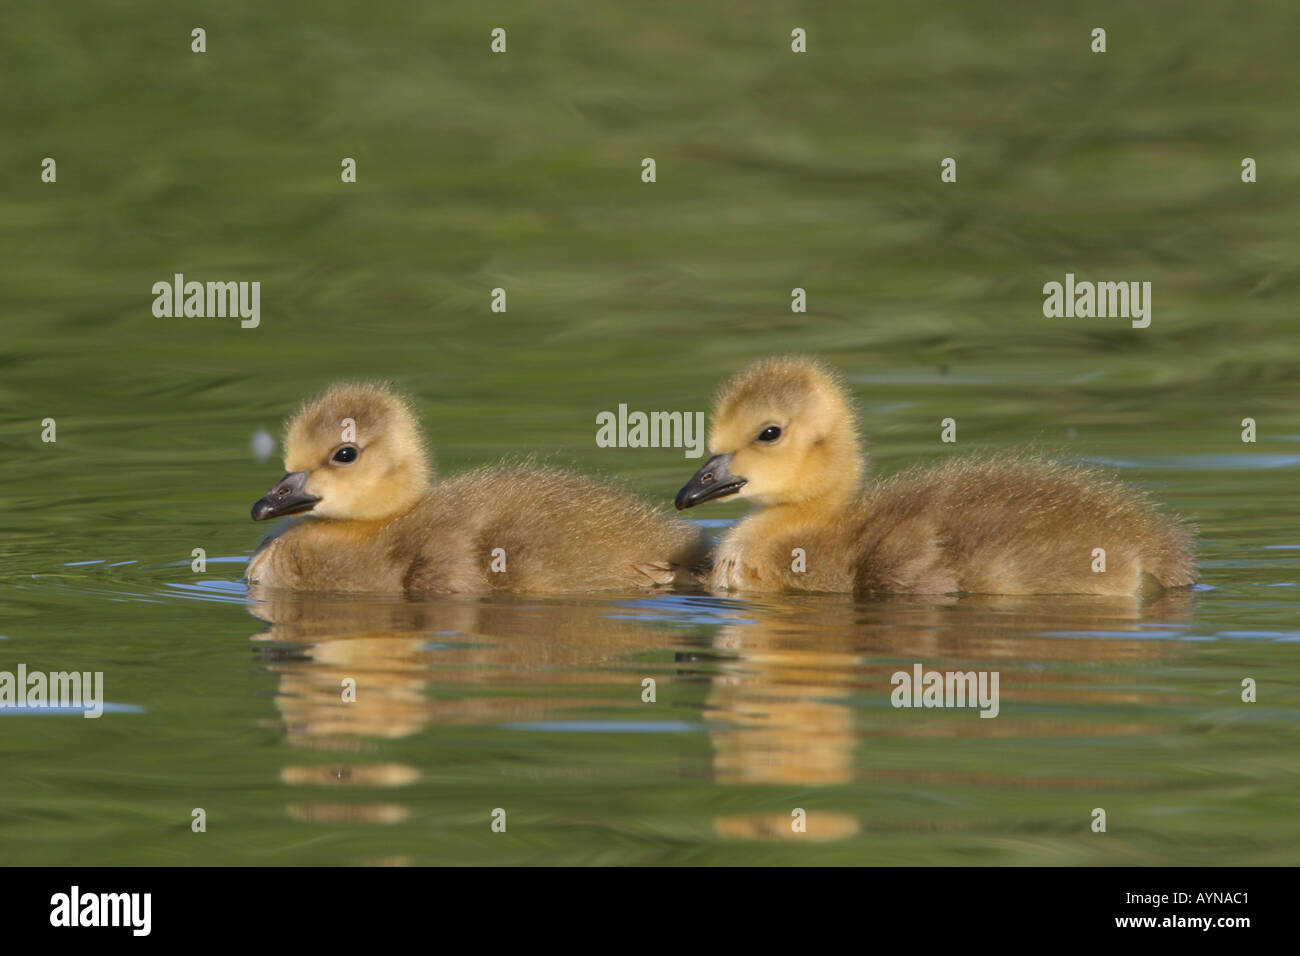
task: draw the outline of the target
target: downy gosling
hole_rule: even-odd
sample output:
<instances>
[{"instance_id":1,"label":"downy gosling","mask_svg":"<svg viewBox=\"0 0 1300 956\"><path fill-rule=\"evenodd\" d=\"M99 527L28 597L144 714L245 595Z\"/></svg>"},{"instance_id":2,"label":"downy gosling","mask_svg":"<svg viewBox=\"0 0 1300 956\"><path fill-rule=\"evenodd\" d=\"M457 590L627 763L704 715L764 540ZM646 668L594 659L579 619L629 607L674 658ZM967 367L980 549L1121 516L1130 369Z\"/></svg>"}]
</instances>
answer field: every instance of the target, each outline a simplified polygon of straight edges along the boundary
<instances>
[{"instance_id":1,"label":"downy gosling","mask_svg":"<svg viewBox=\"0 0 1300 956\"><path fill-rule=\"evenodd\" d=\"M380 385L336 385L302 407L286 426L284 477L251 507L254 521L299 514L305 517L264 542L249 560L246 575L249 584L314 591L375 592L483 592L500 589L529 592L569 592L653 586L695 579L707 565L707 548L699 531L689 523L669 517L615 487L561 470L520 465L491 466L435 482L432 458L409 402Z\"/></svg>"},{"instance_id":2,"label":"downy gosling","mask_svg":"<svg viewBox=\"0 0 1300 956\"><path fill-rule=\"evenodd\" d=\"M1177 519L1156 512L1139 492L1096 473L1031 457L970 457L864 484L865 464L848 395L830 371L813 360L777 357L755 363L732 378L715 401L708 443L711 456L675 497L678 510L716 499L746 498L759 507L729 530L715 551L710 585L714 590L766 591L783 590L933 594L1084 594L1131 595L1195 583L1190 531Z\"/></svg>"}]
</instances>

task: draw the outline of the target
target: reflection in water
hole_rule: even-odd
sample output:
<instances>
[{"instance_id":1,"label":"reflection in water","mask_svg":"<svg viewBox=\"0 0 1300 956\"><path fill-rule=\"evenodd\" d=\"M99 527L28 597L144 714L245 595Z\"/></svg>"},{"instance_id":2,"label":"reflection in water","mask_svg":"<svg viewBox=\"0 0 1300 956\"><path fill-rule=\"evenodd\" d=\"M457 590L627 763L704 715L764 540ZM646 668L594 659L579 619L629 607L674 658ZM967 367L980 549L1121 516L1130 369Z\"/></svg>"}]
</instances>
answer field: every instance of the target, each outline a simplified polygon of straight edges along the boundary
<instances>
[{"instance_id":1,"label":"reflection in water","mask_svg":"<svg viewBox=\"0 0 1300 956\"><path fill-rule=\"evenodd\" d=\"M304 748L362 752L376 738L394 739L413 735L429 726L456 724L490 725L531 720L598 704L589 685L622 684L631 700L639 700L641 669L626 664L628 656L671 647L674 635L628 616L613 615L608 602L493 602L473 597L414 603L401 598L306 595L268 589L254 589L251 611L272 625L254 638L267 644L268 667L281 677L276 699L290 743ZM327 786L401 786L419 779L419 769L405 765L353 763L343 766L285 768L280 777L285 783ZM407 817L405 808L389 804L362 807L311 804L290 807L295 818L315 822L399 822ZM588 685L588 690L566 694L554 692L557 686ZM344 700L344 681L355 681L355 697Z\"/></svg>"},{"instance_id":2,"label":"reflection in water","mask_svg":"<svg viewBox=\"0 0 1300 956\"><path fill-rule=\"evenodd\" d=\"M1083 596L1044 599L1037 597L891 598L870 600L838 595L790 596L781 604L757 608L749 621L721 627L713 643L721 667L709 697L710 714L724 729L712 733L718 779L725 783L825 786L853 782L856 740L881 736L1021 736L1054 732L1050 721L1014 717L1014 701L1079 700L1138 696L1098 690L1062 689L1065 674L1034 667L1037 662L1093 662L1156 659L1174 646L1142 636L1146 622L1189 620L1190 594L1181 591L1143 607L1136 600ZM919 714L887 708L891 675L914 664L970 671L980 666L1001 673L1001 690L1012 714L986 721L970 711ZM716 824L723 836L753 838L805 836L832 840L858 832L856 816L808 812L806 834L794 832L789 808L780 813L721 817ZM1076 721L1067 725L1070 733L1142 733L1153 729L1145 725L1108 724L1081 728ZM1089 627L1086 639L1066 640L1041 636L1044 632ZM1105 684L1102 673L1070 674L1069 684ZM927 782L944 782L943 775L928 774Z\"/></svg>"},{"instance_id":3,"label":"reflection in water","mask_svg":"<svg viewBox=\"0 0 1300 956\"><path fill-rule=\"evenodd\" d=\"M712 777L719 784L791 793L885 779L935 787L970 784L970 772L873 766L871 742L889 739L1147 734L1165 729L1155 722L1100 719L1087 724L1050 714L1052 706L1074 703L1142 704L1149 699L1123 670L1098 665L1157 663L1179 651L1170 639L1190 619L1192 594L1172 593L1145 607L1134 600L1086 596L867 599L845 595L792 596L760 603L693 595L572 600L502 598L368 599L254 590L250 610L270 626L256 635L269 669L280 676L276 700L289 742L298 747L354 754L348 763L285 767L280 779L291 786L398 788L420 780L421 767L364 758L380 741L409 737L436 726L514 727L539 723L589 731L607 726L584 718L597 708L641 709L641 679L651 672L662 682L708 683L695 722L709 739ZM889 703L892 673L919 663L933 669L994 670L1000 673L1001 713L996 719L980 719L975 710L894 710ZM857 835L864 826L859 814L791 803L785 796L768 809L714 813L713 830L722 838L835 840ZM400 803L341 800L336 803L295 803L289 812L301 821L386 823L406 820L411 810ZM1059 786L1123 785L1122 781L1059 780ZM622 728L665 717L639 710ZM806 833L791 826L796 806L807 811ZM355 680L355 701L344 701L344 682ZM674 659L672 674L645 661ZM683 710L674 707L670 716L680 727Z\"/></svg>"},{"instance_id":4,"label":"reflection in water","mask_svg":"<svg viewBox=\"0 0 1300 956\"><path fill-rule=\"evenodd\" d=\"M751 619L722 626L712 642L719 670L712 682L707 707L716 728L711 731L716 779L724 784L792 784L823 787L852 780L855 737L854 715L849 703L863 660L855 645L855 603L850 596L826 595L823 602L765 607ZM838 839L858 833L856 816L787 806L778 812L721 815L713 823L719 835L732 839ZM799 830L795 828L793 815L800 810L807 816Z\"/></svg>"}]
</instances>

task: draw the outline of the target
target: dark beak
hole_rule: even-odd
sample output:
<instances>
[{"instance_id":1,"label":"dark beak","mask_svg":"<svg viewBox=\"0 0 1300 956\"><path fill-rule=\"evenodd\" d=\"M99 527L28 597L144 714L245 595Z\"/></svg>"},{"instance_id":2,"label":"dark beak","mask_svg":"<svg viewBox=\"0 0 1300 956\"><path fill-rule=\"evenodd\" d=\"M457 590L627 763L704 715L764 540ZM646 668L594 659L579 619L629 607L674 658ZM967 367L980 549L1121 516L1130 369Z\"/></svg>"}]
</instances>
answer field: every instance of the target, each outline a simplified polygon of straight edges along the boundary
<instances>
[{"instance_id":1,"label":"dark beak","mask_svg":"<svg viewBox=\"0 0 1300 956\"><path fill-rule=\"evenodd\" d=\"M309 511L320 498L306 492L305 487L309 472L288 473L264 496L252 506L251 513L253 520L262 520Z\"/></svg>"},{"instance_id":2,"label":"dark beak","mask_svg":"<svg viewBox=\"0 0 1300 956\"><path fill-rule=\"evenodd\" d=\"M708 460L677 493L674 504L679 511L706 501L724 497L735 493L746 483L747 479L732 475L729 470L730 455L715 455Z\"/></svg>"}]
</instances>

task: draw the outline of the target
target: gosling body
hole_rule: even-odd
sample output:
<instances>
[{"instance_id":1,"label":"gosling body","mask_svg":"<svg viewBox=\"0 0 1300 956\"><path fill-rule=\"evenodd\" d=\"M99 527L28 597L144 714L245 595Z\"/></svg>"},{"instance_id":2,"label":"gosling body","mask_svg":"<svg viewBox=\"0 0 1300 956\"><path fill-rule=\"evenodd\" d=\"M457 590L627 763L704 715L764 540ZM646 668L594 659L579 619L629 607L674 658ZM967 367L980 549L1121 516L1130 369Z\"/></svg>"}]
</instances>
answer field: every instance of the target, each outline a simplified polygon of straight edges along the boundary
<instances>
[{"instance_id":1,"label":"gosling body","mask_svg":"<svg viewBox=\"0 0 1300 956\"><path fill-rule=\"evenodd\" d=\"M713 456L676 496L679 509L713 499L743 497L760 506L731 529L717 547L709 583L714 590L786 590L878 593L1063 594L1133 595L1195 582L1190 530L1177 519L1158 512L1141 492L1093 471L1026 456L959 458L932 468L912 470L880 481L862 481L866 468L847 394L827 368L806 359L775 359L751 365L724 388L715 405L709 448Z\"/></svg>"},{"instance_id":2,"label":"gosling body","mask_svg":"<svg viewBox=\"0 0 1300 956\"><path fill-rule=\"evenodd\" d=\"M302 408L289 424L286 436L286 476L253 506L255 520L295 513L305 516L259 546L245 572L250 585L315 591L468 593L492 591L567 592L656 586L696 580L706 566L707 550L694 526L666 516L617 487L562 470L516 463L481 469L440 481L433 480L433 465L415 417L405 400L380 386L336 386Z\"/></svg>"}]
</instances>

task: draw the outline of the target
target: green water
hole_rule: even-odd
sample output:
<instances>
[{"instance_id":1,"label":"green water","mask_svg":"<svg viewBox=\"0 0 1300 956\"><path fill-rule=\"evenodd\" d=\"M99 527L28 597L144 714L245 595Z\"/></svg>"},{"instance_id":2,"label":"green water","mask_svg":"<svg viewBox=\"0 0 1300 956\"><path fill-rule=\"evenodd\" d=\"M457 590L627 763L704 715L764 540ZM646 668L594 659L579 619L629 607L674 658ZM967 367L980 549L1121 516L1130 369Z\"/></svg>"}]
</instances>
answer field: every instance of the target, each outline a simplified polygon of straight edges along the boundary
<instances>
[{"instance_id":1,"label":"green water","mask_svg":"<svg viewBox=\"0 0 1300 956\"><path fill-rule=\"evenodd\" d=\"M1300 810L1300 537L1294 505L1300 459L1300 350L1296 344L1300 200L1295 4L1092 4L1086 16L1036 3L888 5L521 4L506 13L415 4L231 4L199 14L166 3L76 3L9 10L0 39L0 82L5 90L0 197L0 669L103 671L109 710L102 718L0 711L0 864L714 863L1297 864ZM1148 606L1089 600L722 598L702 593L551 598L250 602L237 578L260 534L247 509L282 472L249 449L304 397L339 377L384 377L413 392L446 473L522 453L620 479L665 505L698 464L676 449L598 449L594 416L604 409L704 410L717 383L749 358L792 350L815 352L845 370L860 405L878 473L967 451L1034 446L1118 472L1200 526L1201 589ZM1001 715L892 709L890 674L914 665L1001 673ZM151 285L179 271L192 279L261 281L261 324L153 317ZM1152 281L1153 322L1043 318L1041 286L1069 272L1083 279ZM508 28L508 54L488 55L488 30ZM691 516L730 522L742 509L719 504ZM1092 26L1108 28L1109 52L1087 52ZM808 30L809 54L789 53L791 27ZM1240 182L1241 157L1258 160L1259 183ZM208 53L189 52L192 27L208 29ZM790 312L791 288L808 289L808 313ZM938 181L945 156L958 158L958 183ZM341 158L357 158L358 182L340 183ZM508 290L508 312L488 312L494 287ZM938 441L944 417L958 423L956 446ZM39 181L43 157L57 159L57 183ZM657 159L658 182L639 181L644 156ZM807 834L791 833L792 809L807 811ZM357 702L339 700L343 678L357 679ZM1242 679L1258 682L1258 702L1241 702ZM1258 442L1241 442L1244 417L1257 420ZM506 833L490 831L493 808L507 811ZM657 701L641 702L643 678L656 678Z\"/></svg>"}]
</instances>

